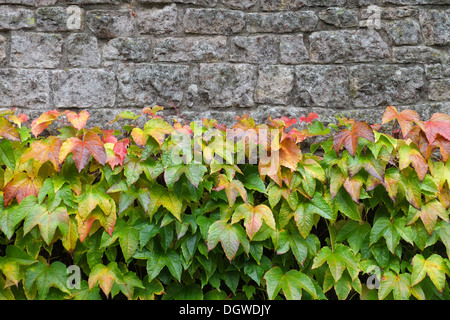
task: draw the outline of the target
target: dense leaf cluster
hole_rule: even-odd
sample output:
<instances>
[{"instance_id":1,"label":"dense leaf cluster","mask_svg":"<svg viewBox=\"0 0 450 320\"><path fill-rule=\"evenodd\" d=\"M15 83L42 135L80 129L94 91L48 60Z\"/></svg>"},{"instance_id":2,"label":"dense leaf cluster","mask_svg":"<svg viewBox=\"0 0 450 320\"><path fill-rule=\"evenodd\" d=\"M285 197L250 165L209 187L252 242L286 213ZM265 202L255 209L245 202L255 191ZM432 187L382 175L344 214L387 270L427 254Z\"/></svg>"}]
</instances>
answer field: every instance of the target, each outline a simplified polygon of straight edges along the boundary
<instances>
[{"instance_id":1,"label":"dense leaf cluster","mask_svg":"<svg viewBox=\"0 0 450 320\"><path fill-rule=\"evenodd\" d=\"M13 110L0 113L0 299L217 299L449 299L450 251L449 209L450 205L450 116L436 113L427 121L420 120L416 112L387 107L381 125L337 117L339 123L326 126L313 114L297 119L268 119L267 124L256 124L249 116L238 117L231 131L213 119L185 124L174 121L171 125L156 114L161 108L157 106L137 114L122 112L114 121L126 122L121 131L84 128L90 113L52 110L29 123L25 114L16 115ZM73 289L69 284L68 268L73 265L80 267L81 281Z\"/></svg>"}]
</instances>

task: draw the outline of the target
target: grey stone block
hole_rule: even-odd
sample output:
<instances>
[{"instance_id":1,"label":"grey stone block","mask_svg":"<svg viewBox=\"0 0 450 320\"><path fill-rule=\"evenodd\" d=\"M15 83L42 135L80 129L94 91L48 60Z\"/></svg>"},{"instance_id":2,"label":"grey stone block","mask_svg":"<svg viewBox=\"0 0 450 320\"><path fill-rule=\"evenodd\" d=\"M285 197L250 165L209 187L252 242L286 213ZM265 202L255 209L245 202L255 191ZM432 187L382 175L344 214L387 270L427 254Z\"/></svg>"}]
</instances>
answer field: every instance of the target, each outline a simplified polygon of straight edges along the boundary
<instances>
[{"instance_id":1,"label":"grey stone block","mask_svg":"<svg viewBox=\"0 0 450 320\"><path fill-rule=\"evenodd\" d=\"M137 22L140 33L145 34L154 34L158 35L165 34L173 34L178 31L178 27L180 24L178 20L178 12L175 4L166 6L161 9L156 9L142 10L136 13Z\"/></svg>"},{"instance_id":2,"label":"grey stone block","mask_svg":"<svg viewBox=\"0 0 450 320\"><path fill-rule=\"evenodd\" d=\"M410 18L406 18L408 19L402 20L390 21L383 23L383 30L385 31L393 45L415 45L419 43L420 39L420 26L418 22Z\"/></svg>"},{"instance_id":3,"label":"grey stone block","mask_svg":"<svg viewBox=\"0 0 450 320\"><path fill-rule=\"evenodd\" d=\"M303 35L301 34L294 34L290 35L284 35L280 36L280 62L286 64L298 64L303 63L309 60L309 54L304 44Z\"/></svg>"},{"instance_id":4,"label":"grey stone block","mask_svg":"<svg viewBox=\"0 0 450 320\"><path fill-rule=\"evenodd\" d=\"M60 34L39 33L31 32L15 32L11 34L11 45L10 64L14 67L37 68L56 68L60 63L62 55L62 49L63 39Z\"/></svg>"},{"instance_id":5,"label":"grey stone block","mask_svg":"<svg viewBox=\"0 0 450 320\"><path fill-rule=\"evenodd\" d=\"M98 69L82 69L74 69L53 71L52 77L53 100L55 108L94 108L113 107L115 103L117 83L114 72Z\"/></svg>"},{"instance_id":6,"label":"grey stone block","mask_svg":"<svg viewBox=\"0 0 450 320\"><path fill-rule=\"evenodd\" d=\"M209 37L199 36L201 37L177 38L165 38L156 40L154 52L154 57L155 61L186 62L191 61L212 62L216 62L225 58L227 54L227 38L223 36Z\"/></svg>"},{"instance_id":7,"label":"grey stone block","mask_svg":"<svg viewBox=\"0 0 450 320\"><path fill-rule=\"evenodd\" d=\"M216 34L227 35L240 32L245 27L245 16L243 12L233 10L211 9L201 9L187 8L184 14L183 23L185 33L204 34Z\"/></svg>"},{"instance_id":8,"label":"grey stone block","mask_svg":"<svg viewBox=\"0 0 450 320\"><path fill-rule=\"evenodd\" d=\"M257 85L255 91L255 100L260 103L287 104L291 98L291 94L294 83L294 70L292 66L276 65L264 65L259 67Z\"/></svg>"},{"instance_id":9,"label":"grey stone block","mask_svg":"<svg viewBox=\"0 0 450 320\"><path fill-rule=\"evenodd\" d=\"M429 99L432 101L446 101L450 100L450 79L442 79L440 80L432 80L430 81L429 94Z\"/></svg>"},{"instance_id":10,"label":"grey stone block","mask_svg":"<svg viewBox=\"0 0 450 320\"><path fill-rule=\"evenodd\" d=\"M47 71L43 70L14 69L9 68L7 69L0 69L0 107L11 108L11 107L34 108L50 108L50 96L49 77Z\"/></svg>"},{"instance_id":11,"label":"grey stone block","mask_svg":"<svg viewBox=\"0 0 450 320\"><path fill-rule=\"evenodd\" d=\"M123 61L142 62L146 62L150 60L152 55L151 49L152 49L151 45L152 43L150 38L141 37L137 38L125 37L127 38L115 38L110 40L103 48L103 59L107 61Z\"/></svg>"},{"instance_id":12,"label":"grey stone block","mask_svg":"<svg viewBox=\"0 0 450 320\"><path fill-rule=\"evenodd\" d=\"M48 31L53 32L62 31L66 31L70 30L68 26L68 21L69 15L65 7L43 7L36 10L36 29L39 31Z\"/></svg>"},{"instance_id":13,"label":"grey stone block","mask_svg":"<svg viewBox=\"0 0 450 320\"><path fill-rule=\"evenodd\" d=\"M349 97L349 90L348 73L346 67L340 66L323 66L315 65L313 66L299 66L295 67L297 98L297 105L301 106L338 107L344 107L348 105Z\"/></svg>"},{"instance_id":14,"label":"grey stone block","mask_svg":"<svg viewBox=\"0 0 450 320\"><path fill-rule=\"evenodd\" d=\"M422 33L424 38L427 45L446 45L450 44L450 10L446 10L430 9L431 10L421 9L419 15L420 23L422 27Z\"/></svg>"},{"instance_id":15,"label":"grey stone block","mask_svg":"<svg viewBox=\"0 0 450 320\"><path fill-rule=\"evenodd\" d=\"M187 88L187 81L189 74L189 67L185 65L151 64L137 64L133 66L121 65L117 71L117 76L119 85L118 94L118 105L122 107L129 106L141 107L156 104L164 105L170 107L170 101L181 102L183 99L184 93Z\"/></svg>"},{"instance_id":16,"label":"grey stone block","mask_svg":"<svg viewBox=\"0 0 450 320\"><path fill-rule=\"evenodd\" d=\"M353 101L353 106L358 107L371 107L389 104L401 104L416 103L420 98L420 94L421 90L424 85L423 76L423 69L417 66L413 67L401 67L394 65L357 65L349 68L350 72L350 96Z\"/></svg>"},{"instance_id":17,"label":"grey stone block","mask_svg":"<svg viewBox=\"0 0 450 320\"><path fill-rule=\"evenodd\" d=\"M34 28L35 24L34 13L32 10L24 8L19 8L11 6L0 6L0 30L8 30L29 29Z\"/></svg>"},{"instance_id":18,"label":"grey stone block","mask_svg":"<svg viewBox=\"0 0 450 320\"><path fill-rule=\"evenodd\" d=\"M221 0L221 3L225 6L234 9L247 9L251 8L257 4L258 0Z\"/></svg>"},{"instance_id":19,"label":"grey stone block","mask_svg":"<svg viewBox=\"0 0 450 320\"><path fill-rule=\"evenodd\" d=\"M136 34L134 17L132 11L128 9L123 9L119 10L94 10L86 12L86 23L89 29L99 38L111 38L132 36Z\"/></svg>"},{"instance_id":20,"label":"grey stone block","mask_svg":"<svg viewBox=\"0 0 450 320\"><path fill-rule=\"evenodd\" d=\"M358 62L377 61L382 61L389 56L389 47L383 40L377 31L373 30L359 29L361 30L349 30L327 31L314 32L309 36L311 60L316 62L327 63Z\"/></svg>"},{"instance_id":21,"label":"grey stone block","mask_svg":"<svg viewBox=\"0 0 450 320\"><path fill-rule=\"evenodd\" d=\"M329 7L319 12L319 18L328 24L334 25L334 26L343 28L352 27L358 26L359 22L357 9L349 9L341 7Z\"/></svg>"},{"instance_id":22,"label":"grey stone block","mask_svg":"<svg viewBox=\"0 0 450 320\"><path fill-rule=\"evenodd\" d=\"M101 59L101 55L98 47L97 38L84 33L76 33L68 36L65 42L65 49L67 53L67 59L69 66L74 67L99 67Z\"/></svg>"},{"instance_id":23,"label":"grey stone block","mask_svg":"<svg viewBox=\"0 0 450 320\"><path fill-rule=\"evenodd\" d=\"M313 31L318 23L318 19L314 11L302 11L300 12L291 11L287 12L265 13L248 13L246 19L247 31L253 33L263 32L278 33L283 33L303 31Z\"/></svg>"},{"instance_id":24,"label":"grey stone block","mask_svg":"<svg viewBox=\"0 0 450 320\"><path fill-rule=\"evenodd\" d=\"M406 46L402 47L392 47L392 58L394 62L399 63L435 63L447 60L448 56L447 52L443 50L443 51L429 47L423 46Z\"/></svg>"},{"instance_id":25,"label":"grey stone block","mask_svg":"<svg viewBox=\"0 0 450 320\"><path fill-rule=\"evenodd\" d=\"M273 64L278 62L279 42L279 38L274 35L259 35L257 36L235 36L230 39L230 55L229 60L235 62L258 63L271 63Z\"/></svg>"},{"instance_id":26,"label":"grey stone block","mask_svg":"<svg viewBox=\"0 0 450 320\"><path fill-rule=\"evenodd\" d=\"M199 84L198 93L202 102L211 107L250 107L254 105L254 90L256 82L256 75L257 69L254 65L243 64L213 63L211 64L200 64L199 77Z\"/></svg>"},{"instance_id":27,"label":"grey stone block","mask_svg":"<svg viewBox=\"0 0 450 320\"><path fill-rule=\"evenodd\" d=\"M0 63L4 61L6 57L6 50L7 50L6 46L7 42L6 38L1 35L0 36Z\"/></svg>"},{"instance_id":28,"label":"grey stone block","mask_svg":"<svg viewBox=\"0 0 450 320\"><path fill-rule=\"evenodd\" d=\"M380 11L380 18L383 20L392 20L401 19L406 17L417 16L419 11L418 8L410 6L406 6L402 7L379 7ZM365 8L361 8L361 19L367 19L374 13Z\"/></svg>"}]
</instances>

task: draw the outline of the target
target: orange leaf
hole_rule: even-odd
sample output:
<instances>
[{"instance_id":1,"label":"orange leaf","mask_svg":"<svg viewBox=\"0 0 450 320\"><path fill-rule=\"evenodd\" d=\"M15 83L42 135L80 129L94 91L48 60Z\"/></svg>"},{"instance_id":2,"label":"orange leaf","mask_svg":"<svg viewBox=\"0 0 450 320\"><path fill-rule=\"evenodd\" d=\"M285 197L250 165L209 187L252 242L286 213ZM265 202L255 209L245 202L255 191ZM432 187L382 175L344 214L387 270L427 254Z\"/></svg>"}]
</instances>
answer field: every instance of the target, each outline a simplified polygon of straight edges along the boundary
<instances>
[{"instance_id":1,"label":"orange leaf","mask_svg":"<svg viewBox=\"0 0 450 320\"><path fill-rule=\"evenodd\" d=\"M77 116L77 113L72 111L66 111L65 113L68 120L73 126L75 128L80 131L85 125L90 115L88 112L83 110Z\"/></svg>"},{"instance_id":2,"label":"orange leaf","mask_svg":"<svg viewBox=\"0 0 450 320\"><path fill-rule=\"evenodd\" d=\"M414 121L418 122L420 119L418 114L416 111L407 109L402 111L399 113L397 109L393 106L388 106L385 111L382 118L382 124L388 123L393 120L397 120L402 132L404 138L410 131L413 127Z\"/></svg>"},{"instance_id":3,"label":"orange leaf","mask_svg":"<svg viewBox=\"0 0 450 320\"><path fill-rule=\"evenodd\" d=\"M60 166L59 157L60 149L62 144L61 140L57 137L52 136L45 139L35 141L31 144L29 149L24 152L21 158L21 164L33 158L33 163L37 164L36 169L39 169L46 161L50 161L54 166L55 170L59 172Z\"/></svg>"},{"instance_id":4,"label":"orange leaf","mask_svg":"<svg viewBox=\"0 0 450 320\"><path fill-rule=\"evenodd\" d=\"M84 136L83 141L78 138L74 137L68 139L62 144L59 155L59 160L61 164L64 161L68 154L72 152L73 154L73 159L76 165L79 172L86 166L88 162L91 155L102 165L106 163L107 159L106 151L103 143L100 138L96 133L92 131L88 131Z\"/></svg>"},{"instance_id":5,"label":"orange leaf","mask_svg":"<svg viewBox=\"0 0 450 320\"><path fill-rule=\"evenodd\" d=\"M238 194L241 196L245 203L247 203L247 194L246 189L245 189L243 184L239 180L235 180L229 181L227 177L225 175L221 174L219 176L219 180L218 185L212 190L216 191L220 191L224 188L229 204L231 208L234 204Z\"/></svg>"},{"instance_id":6,"label":"orange leaf","mask_svg":"<svg viewBox=\"0 0 450 320\"><path fill-rule=\"evenodd\" d=\"M333 145L335 152L338 153L342 145L343 145L352 156L355 156L356 152L357 145L359 138L364 138L370 141L374 142L375 140L373 130L366 122L362 121L358 121L353 124L352 130L345 129L338 133L334 136Z\"/></svg>"},{"instance_id":7,"label":"orange leaf","mask_svg":"<svg viewBox=\"0 0 450 320\"><path fill-rule=\"evenodd\" d=\"M61 113L57 110L52 110L42 114L42 115L32 121L31 126L31 130L32 132L35 136L36 137L46 128L55 120L59 117Z\"/></svg>"},{"instance_id":8,"label":"orange leaf","mask_svg":"<svg viewBox=\"0 0 450 320\"><path fill-rule=\"evenodd\" d=\"M16 128L6 119L4 117L0 117L0 136L4 138L8 139L12 141L20 141L20 135Z\"/></svg>"},{"instance_id":9,"label":"orange leaf","mask_svg":"<svg viewBox=\"0 0 450 320\"><path fill-rule=\"evenodd\" d=\"M280 142L279 156L280 162L279 160L280 165L288 168L292 171L296 170L298 164L302 158L302 153L299 147L295 142L290 139L285 139Z\"/></svg>"},{"instance_id":10,"label":"orange leaf","mask_svg":"<svg viewBox=\"0 0 450 320\"><path fill-rule=\"evenodd\" d=\"M19 203L24 199L30 195L37 196L42 185L41 181L37 178L33 178L29 177L27 173L22 172L14 176L13 180L10 181L6 186L4 192L4 206L6 207L10 201L15 197L17 201Z\"/></svg>"},{"instance_id":11,"label":"orange leaf","mask_svg":"<svg viewBox=\"0 0 450 320\"><path fill-rule=\"evenodd\" d=\"M411 163L421 181L423 180L428 170L428 165L421 153L416 149L410 146L406 145L401 147L399 151L399 169L402 170L406 168Z\"/></svg>"}]
</instances>

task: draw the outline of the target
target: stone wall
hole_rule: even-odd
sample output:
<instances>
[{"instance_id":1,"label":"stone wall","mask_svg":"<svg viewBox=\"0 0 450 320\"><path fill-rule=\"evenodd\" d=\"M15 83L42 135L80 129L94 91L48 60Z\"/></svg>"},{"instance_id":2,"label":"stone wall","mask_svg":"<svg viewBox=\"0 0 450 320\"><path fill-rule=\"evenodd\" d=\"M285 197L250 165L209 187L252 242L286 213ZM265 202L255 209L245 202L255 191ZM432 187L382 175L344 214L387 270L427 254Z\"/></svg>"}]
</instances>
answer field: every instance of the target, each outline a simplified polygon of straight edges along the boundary
<instances>
[{"instance_id":1,"label":"stone wall","mask_svg":"<svg viewBox=\"0 0 450 320\"><path fill-rule=\"evenodd\" d=\"M209 116L229 123L236 114L249 113L258 120L285 115L298 116L313 111L329 121L336 113L378 122L386 105L413 108L427 118L433 112L448 112L450 108L450 0L127 0L0 0L0 108L16 107L32 116L51 109L86 109L93 115L91 123L99 124L111 120L121 110L141 110L143 106L164 105L168 115L190 120Z\"/></svg>"}]
</instances>

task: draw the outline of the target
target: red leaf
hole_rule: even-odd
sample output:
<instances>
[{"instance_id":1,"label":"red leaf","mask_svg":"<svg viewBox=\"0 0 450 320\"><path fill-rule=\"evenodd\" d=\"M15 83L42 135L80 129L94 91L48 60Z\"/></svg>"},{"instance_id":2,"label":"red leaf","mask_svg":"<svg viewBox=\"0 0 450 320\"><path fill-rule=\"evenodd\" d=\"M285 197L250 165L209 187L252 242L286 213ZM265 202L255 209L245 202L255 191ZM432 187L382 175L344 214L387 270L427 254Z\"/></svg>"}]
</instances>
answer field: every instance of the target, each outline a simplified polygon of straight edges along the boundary
<instances>
[{"instance_id":1,"label":"red leaf","mask_svg":"<svg viewBox=\"0 0 450 320\"><path fill-rule=\"evenodd\" d=\"M15 197L17 201L19 203L24 199L30 195L38 196L39 191L41 186L41 181L38 179L29 177L27 173L22 172L16 175L15 175L13 179L6 186L4 192L4 206L6 207L10 201Z\"/></svg>"},{"instance_id":2,"label":"red leaf","mask_svg":"<svg viewBox=\"0 0 450 320\"><path fill-rule=\"evenodd\" d=\"M106 163L107 159L106 151L104 147L103 143L98 135L92 131L88 131L84 136L83 141L78 138L74 137L70 138L63 143L60 151L59 158L60 164L64 161L68 154L72 152L73 154L73 159L80 173L87 164L91 155L102 165Z\"/></svg>"},{"instance_id":3,"label":"red leaf","mask_svg":"<svg viewBox=\"0 0 450 320\"><path fill-rule=\"evenodd\" d=\"M374 142L375 140L373 130L366 122L362 121L358 121L353 124L352 130L345 129L334 136L333 145L335 152L338 153L342 145L343 145L352 156L355 156L357 145L359 138L364 138L370 141Z\"/></svg>"},{"instance_id":4,"label":"red leaf","mask_svg":"<svg viewBox=\"0 0 450 320\"><path fill-rule=\"evenodd\" d=\"M431 116L430 121L425 121L421 123L419 122L418 124L424 132L430 145L433 143L439 133L444 139L450 140L450 116L442 113L436 113Z\"/></svg>"},{"instance_id":5,"label":"red leaf","mask_svg":"<svg viewBox=\"0 0 450 320\"><path fill-rule=\"evenodd\" d=\"M310 124L311 124L313 119L319 118L318 114L316 113L309 113L307 117L302 116L302 117L299 118L301 122L306 122Z\"/></svg>"},{"instance_id":6,"label":"red leaf","mask_svg":"<svg viewBox=\"0 0 450 320\"><path fill-rule=\"evenodd\" d=\"M414 122L418 122L420 119L418 114L416 111L408 109L404 110L399 113L397 109L393 106L388 106L385 111L382 118L382 124L388 123L393 120L397 120L401 129L403 137L406 137L410 131L413 127Z\"/></svg>"},{"instance_id":7,"label":"red leaf","mask_svg":"<svg viewBox=\"0 0 450 320\"><path fill-rule=\"evenodd\" d=\"M46 128L55 120L59 117L61 113L57 110L52 110L42 114L42 115L32 121L31 126L31 130L32 132L35 136L36 137Z\"/></svg>"}]
</instances>

